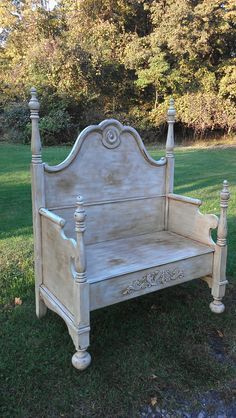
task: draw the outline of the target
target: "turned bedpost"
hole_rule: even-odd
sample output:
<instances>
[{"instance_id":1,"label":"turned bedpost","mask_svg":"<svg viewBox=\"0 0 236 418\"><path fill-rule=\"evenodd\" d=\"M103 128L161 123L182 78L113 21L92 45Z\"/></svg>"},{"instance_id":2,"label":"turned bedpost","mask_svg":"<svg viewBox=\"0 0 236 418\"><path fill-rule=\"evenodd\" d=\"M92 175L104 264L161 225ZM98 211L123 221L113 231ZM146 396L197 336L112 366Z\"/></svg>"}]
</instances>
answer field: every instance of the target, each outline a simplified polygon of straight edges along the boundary
<instances>
[{"instance_id":1,"label":"turned bedpost","mask_svg":"<svg viewBox=\"0 0 236 418\"><path fill-rule=\"evenodd\" d=\"M166 193L173 193L174 177L174 128L175 118L176 112L174 106L174 101L171 97L170 102L170 103L167 114L168 129L166 145L167 170L166 177Z\"/></svg>"},{"instance_id":2,"label":"turned bedpost","mask_svg":"<svg viewBox=\"0 0 236 418\"><path fill-rule=\"evenodd\" d=\"M74 285L74 323L77 330L76 336L74 340L77 352L72 356L72 363L74 367L80 370L84 370L91 363L91 356L86 350L89 345L90 319L90 315L89 284L86 278L86 250L84 238L84 234L86 230L86 225L85 223L86 215L82 196L78 196L76 203L77 208L74 214L77 246L76 253L77 251L77 256L75 260Z\"/></svg>"},{"instance_id":3,"label":"turned bedpost","mask_svg":"<svg viewBox=\"0 0 236 418\"><path fill-rule=\"evenodd\" d=\"M230 197L229 188L227 180L224 180L223 184L223 188L220 194L220 204L221 210L218 227L217 232L217 245L221 247L226 247L227 245L227 214L228 202Z\"/></svg>"},{"instance_id":4,"label":"turned bedpost","mask_svg":"<svg viewBox=\"0 0 236 418\"><path fill-rule=\"evenodd\" d=\"M174 181L174 160L175 162L174 155L174 128L175 118L176 112L174 106L174 101L171 97L169 107L167 112L167 116L168 128L166 146L166 158L167 162L166 169L166 185L165 183L166 195L173 193ZM165 218L165 230L168 230L168 207L169 203L167 198L166 197Z\"/></svg>"},{"instance_id":5,"label":"turned bedpost","mask_svg":"<svg viewBox=\"0 0 236 418\"><path fill-rule=\"evenodd\" d=\"M33 86L30 91L31 97L29 104L32 127L31 146L32 157L31 168L32 190L32 202L33 218L34 240L34 254L35 276L36 311L36 313L39 318L45 315L47 309L40 297L40 286L43 282L42 263L42 253L41 230L41 221L39 211L40 208L45 207L44 182L44 172L41 153L41 142L39 128L39 111L40 105L38 101L36 89Z\"/></svg>"},{"instance_id":6,"label":"turned bedpost","mask_svg":"<svg viewBox=\"0 0 236 418\"><path fill-rule=\"evenodd\" d=\"M225 288L227 283L226 276L226 270L227 248L227 213L228 203L230 196L228 182L225 180L223 183L223 188L220 194L220 205L221 209L218 226L217 233L217 237L216 248L214 258L213 276L212 295L214 300L210 305L210 309L215 313L222 313L225 309L224 305L221 301L225 293Z\"/></svg>"},{"instance_id":7,"label":"turned bedpost","mask_svg":"<svg viewBox=\"0 0 236 418\"><path fill-rule=\"evenodd\" d=\"M30 115L32 127L31 143L32 163L33 165L42 163L41 148L41 141L38 122L39 122L39 113L40 105L37 98L37 92L36 90L33 86L30 91L31 95L31 98L29 104L30 111L31 115Z\"/></svg>"}]
</instances>

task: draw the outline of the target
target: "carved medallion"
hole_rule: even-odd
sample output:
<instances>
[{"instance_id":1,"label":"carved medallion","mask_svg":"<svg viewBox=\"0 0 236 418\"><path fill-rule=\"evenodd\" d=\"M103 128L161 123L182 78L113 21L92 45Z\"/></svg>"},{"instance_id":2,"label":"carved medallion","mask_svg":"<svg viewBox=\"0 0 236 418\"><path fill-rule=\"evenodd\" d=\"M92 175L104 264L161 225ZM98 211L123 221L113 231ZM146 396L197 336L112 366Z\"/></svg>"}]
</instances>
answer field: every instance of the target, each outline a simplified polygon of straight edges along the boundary
<instances>
[{"instance_id":1,"label":"carved medallion","mask_svg":"<svg viewBox=\"0 0 236 418\"><path fill-rule=\"evenodd\" d=\"M104 131L103 137L102 140L103 145L108 148L115 148L119 146L120 142L120 135L119 130L114 127L112 127Z\"/></svg>"},{"instance_id":2,"label":"carved medallion","mask_svg":"<svg viewBox=\"0 0 236 418\"><path fill-rule=\"evenodd\" d=\"M149 288L153 286L160 286L172 281L184 279L184 274L182 270L174 269L169 269L167 270L157 270L153 272L149 273L145 275L140 279L134 281L125 289L122 292L123 295L128 295L146 288Z\"/></svg>"}]
</instances>

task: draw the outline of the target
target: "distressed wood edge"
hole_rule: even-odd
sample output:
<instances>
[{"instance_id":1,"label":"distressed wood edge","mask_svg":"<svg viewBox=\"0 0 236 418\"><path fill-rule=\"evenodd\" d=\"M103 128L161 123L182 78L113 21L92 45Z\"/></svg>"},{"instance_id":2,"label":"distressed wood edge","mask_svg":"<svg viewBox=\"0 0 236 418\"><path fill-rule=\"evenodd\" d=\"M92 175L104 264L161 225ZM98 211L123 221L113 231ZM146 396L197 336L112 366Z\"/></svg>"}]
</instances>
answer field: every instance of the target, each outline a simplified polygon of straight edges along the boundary
<instances>
[{"instance_id":1,"label":"distressed wood edge","mask_svg":"<svg viewBox=\"0 0 236 418\"><path fill-rule=\"evenodd\" d=\"M202 201L199 199L197 199L181 195L172 193L167 194L167 196L170 199L183 202L189 203L197 206L201 206L202 205Z\"/></svg>"},{"instance_id":2,"label":"distressed wood edge","mask_svg":"<svg viewBox=\"0 0 236 418\"><path fill-rule=\"evenodd\" d=\"M135 140L145 160L149 163L154 166L164 166L166 163L166 158L164 157L157 161L152 158L149 154L140 136L137 131L133 128L129 126L125 126L121 124L118 120L114 119L108 119L103 121L98 125L91 125L83 130L79 135L71 151L64 161L57 165L51 166L44 162L44 170L49 173L62 171L70 165L76 157L79 152L81 148L83 143L90 133L98 133L102 135L104 131L107 127L111 125L116 127L119 131L120 135L127 133L131 134Z\"/></svg>"}]
</instances>

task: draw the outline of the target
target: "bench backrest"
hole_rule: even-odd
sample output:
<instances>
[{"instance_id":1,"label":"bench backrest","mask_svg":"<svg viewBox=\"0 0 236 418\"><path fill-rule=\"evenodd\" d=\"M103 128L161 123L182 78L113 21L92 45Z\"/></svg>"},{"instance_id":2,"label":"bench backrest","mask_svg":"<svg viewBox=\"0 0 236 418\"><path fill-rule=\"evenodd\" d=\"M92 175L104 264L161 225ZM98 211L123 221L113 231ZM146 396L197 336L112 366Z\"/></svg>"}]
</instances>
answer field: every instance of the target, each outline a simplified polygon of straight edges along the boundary
<instances>
[{"instance_id":1,"label":"bench backrest","mask_svg":"<svg viewBox=\"0 0 236 418\"><path fill-rule=\"evenodd\" d=\"M133 128L124 126L115 119L104 120L100 125L87 127L79 136L69 156L60 164L56 166L50 166L44 163L42 172L44 201L45 207L67 220L65 231L69 236L74 236L74 230L75 226L73 217L76 207L76 199L78 195L82 196L85 204L87 229L85 235L86 242L91 243L133 236L163 230L165 226L165 195L169 186L170 168L168 171L168 156L158 161L153 160L148 154L138 133ZM38 187L42 187L42 181Z\"/></svg>"}]
</instances>

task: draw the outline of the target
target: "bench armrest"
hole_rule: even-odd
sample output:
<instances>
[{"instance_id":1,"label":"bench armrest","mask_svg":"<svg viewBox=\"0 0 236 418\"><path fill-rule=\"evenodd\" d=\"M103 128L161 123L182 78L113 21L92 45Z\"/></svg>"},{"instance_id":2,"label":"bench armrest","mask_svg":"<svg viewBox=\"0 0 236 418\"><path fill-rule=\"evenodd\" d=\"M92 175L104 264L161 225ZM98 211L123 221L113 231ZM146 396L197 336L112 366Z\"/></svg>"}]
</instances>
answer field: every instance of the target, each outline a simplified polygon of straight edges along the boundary
<instances>
[{"instance_id":1,"label":"bench armrest","mask_svg":"<svg viewBox=\"0 0 236 418\"><path fill-rule=\"evenodd\" d=\"M201 205L201 201L198 199L194 199L187 197L173 194L169 194L168 197L167 226L168 230L175 233L197 241L211 246L215 246L215 243L212 239L211 234L211 230L217 228L218 224L218 216L211 214L202 214L199 210L199 206Z\"/></svg>"},{"instance_id":2,"label":"bench armrest","mask_svg":"<svg viewBox=\"0 0 236 418\"><path fill-rule=\"evenodd\" d=\"M166 196L170 199L179 201L188 203L199 206L202 204L202 201L198 199L193 198L180 195L171 193Z\"/></svg>"},{"instance_id":3,"label":"bench armrest","mask_svg":"<svg viewBox=\"0 0 236 418\"><path fill-rule=\"evenodd\" d=\"M40 215L41 215L50 220L56 224L62 227L64 227L64 226L66 222L64 219L55 214L51 211L45 208L40 208L39 211Z\"/></svg>"}]
</instances>

